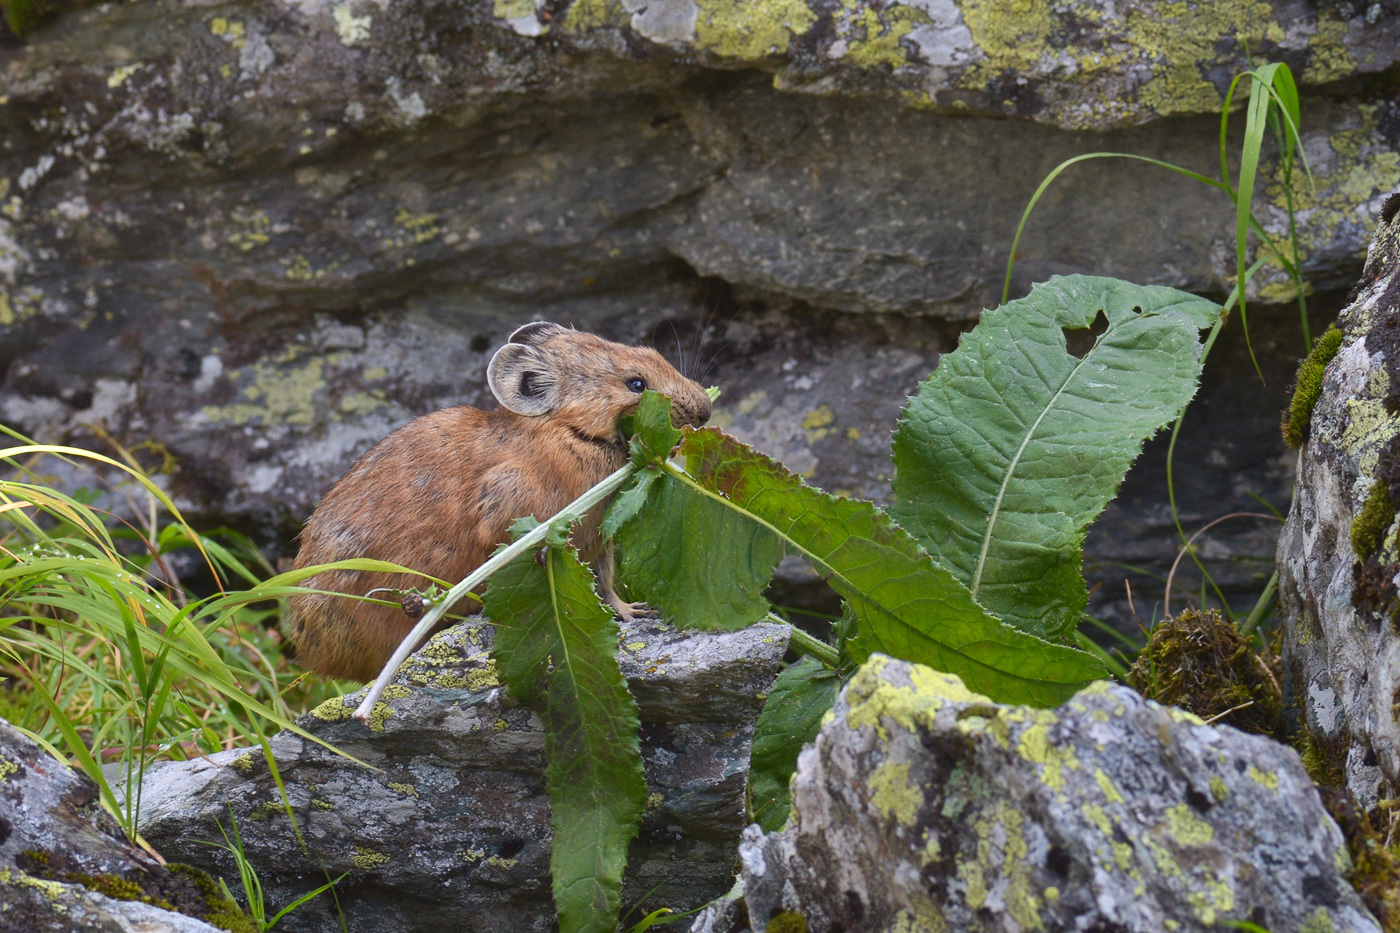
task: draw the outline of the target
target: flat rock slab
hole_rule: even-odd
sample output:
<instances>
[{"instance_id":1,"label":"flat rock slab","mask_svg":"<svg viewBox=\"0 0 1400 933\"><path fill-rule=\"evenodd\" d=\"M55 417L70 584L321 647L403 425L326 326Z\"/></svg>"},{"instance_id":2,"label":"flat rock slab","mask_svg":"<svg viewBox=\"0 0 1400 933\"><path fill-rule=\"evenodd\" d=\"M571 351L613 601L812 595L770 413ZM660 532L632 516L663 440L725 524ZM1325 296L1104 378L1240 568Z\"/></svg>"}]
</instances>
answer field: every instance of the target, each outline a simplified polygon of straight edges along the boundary
<instances>
[{"instance_id":1,"label":"flat rock slab","mask_svg":"<svg viewBox=\"0 0 1400 933\"><path fill-rule=\"evenodd\" d=\"M163 854L228 876L235 868L225 852L205 845L236 817L246 856L258 871L269 905L282 905L343 872L337 895L351 931L548 931L556 928L548 869L551 839L541 725L535 713L514 703L500 683L489 655L493 628L475 621L442 632L403 664L367 727L350 717L364 691L328 701L299 721L310 733L380 770L370 770L288 732L270 741L305 847L299 843L260 750L237 750L154 769L144 781L141 831ZM787 628L765 623L732 633L681 632L657 623L622 624L619 658L642 719L642 752L650 796L640 832L631 849L623 896L624 911L655 890L648 904L682 909L703 904L731 887L737 841L745 822L745 792L752 729L787 647ZM282 921L290 931L340 930L333 902L324 895Z\"/></svg>"},{"instance_id":2,"label":"flat rock slab","mask_svg":"<svg viewBox=\"0 0 1400 933\"><path fill-rule=\"evenodd\" d=\"M1205 724L1192 715L1145 700L1128 688L1097 682L1054 711L997 705L967 690L957 678L877 654L848 683L816 741L802 752L793 784L793 816L785 830L768 835L750 826L741 845L742 891L708 908L693 926L694 933L762 931L783 912L800 913L809 932L1103 930L1149 933L1219 930L1230 920L1249 920L1271 930L1380 931L1343 875L1349 863L1340 831L1328 816L1296 753L1266 738Z\"/></svg>"},{"instance_id":3,"label":"flat rock slab","mask_svg":"<svg viewBox=\"0 0 1400 933\"><path fill-rule=\"evenodd\" d=\"M98 887L156 901L205 904L200 891L188 876L175 875L128 841L117 823L100 806L96 784L53 757L5 721L0 719L0 933L70 933L88 931L110 933L216 933L217 928L203 921L139 900L120 900L91 889Z\"/></svg>"}]
</instances>

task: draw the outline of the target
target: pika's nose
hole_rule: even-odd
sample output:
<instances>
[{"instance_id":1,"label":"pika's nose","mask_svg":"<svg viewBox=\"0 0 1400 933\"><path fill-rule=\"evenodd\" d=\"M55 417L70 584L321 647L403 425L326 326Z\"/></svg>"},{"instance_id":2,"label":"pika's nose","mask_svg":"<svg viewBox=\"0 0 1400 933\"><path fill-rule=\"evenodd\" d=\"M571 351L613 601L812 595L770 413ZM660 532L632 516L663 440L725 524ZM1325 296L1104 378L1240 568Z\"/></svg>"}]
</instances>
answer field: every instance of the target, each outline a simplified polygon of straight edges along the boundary
<instances>
[{"instance_id":1,"label":"pika's nose","mask_svg":"<svg viewBox=\"0 0 1400 933\"><path fill-rule=\"evenodd\" d=\"M711 402L707 393L701 391L693 407L690 422L693 426L698 427L703 425L708 422L712 412Z\"/></svg>"}]
</instances>

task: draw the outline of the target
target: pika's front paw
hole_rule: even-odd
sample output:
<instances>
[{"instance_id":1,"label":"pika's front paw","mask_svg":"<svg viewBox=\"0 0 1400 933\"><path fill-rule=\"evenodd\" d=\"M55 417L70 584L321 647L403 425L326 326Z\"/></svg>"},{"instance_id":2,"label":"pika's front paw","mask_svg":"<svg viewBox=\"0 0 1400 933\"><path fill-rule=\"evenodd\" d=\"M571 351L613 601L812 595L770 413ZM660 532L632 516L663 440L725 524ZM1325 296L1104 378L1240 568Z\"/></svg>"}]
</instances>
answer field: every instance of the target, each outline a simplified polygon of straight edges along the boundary
<instances>
[{"instance_id":1,"label":"pika's front paw","mask_svg":"<svg viewBox=\"0 0 1400 933\"><path fill-rule=\"evenodd\" d=\"M610 603L621 621L659 621L661 617L659 611L643 602L628 602L618 599Z\"/></svg>"}]
</instances>

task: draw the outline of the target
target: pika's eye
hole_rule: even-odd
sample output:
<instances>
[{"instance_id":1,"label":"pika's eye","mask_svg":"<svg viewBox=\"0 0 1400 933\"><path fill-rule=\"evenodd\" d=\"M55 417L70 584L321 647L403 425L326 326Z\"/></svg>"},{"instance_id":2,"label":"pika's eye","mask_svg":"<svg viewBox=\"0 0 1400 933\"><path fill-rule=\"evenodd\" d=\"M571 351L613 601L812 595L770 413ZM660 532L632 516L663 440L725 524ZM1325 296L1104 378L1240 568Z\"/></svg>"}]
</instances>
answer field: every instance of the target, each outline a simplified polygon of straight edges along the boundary
<instances>
[{"instance_id":1,"label":"pika's eye","mask_svg":"<svg viewBox=\"0 0 1400 933\"><path fill-rule=\"evenodd\" d=\"M625 381L626 387L636 393L642 393L646 388L646 383L644 379L639 377L634 377Z\"/></svg>"}]
</instances>

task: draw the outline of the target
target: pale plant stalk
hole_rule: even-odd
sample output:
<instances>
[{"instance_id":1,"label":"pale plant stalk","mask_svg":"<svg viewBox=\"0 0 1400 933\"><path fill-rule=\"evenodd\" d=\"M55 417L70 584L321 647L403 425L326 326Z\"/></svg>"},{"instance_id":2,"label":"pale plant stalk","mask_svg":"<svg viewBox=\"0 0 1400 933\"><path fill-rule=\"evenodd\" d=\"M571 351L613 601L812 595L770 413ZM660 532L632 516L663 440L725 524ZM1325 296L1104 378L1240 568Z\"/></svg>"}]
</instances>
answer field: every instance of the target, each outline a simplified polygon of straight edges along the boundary
<instances>
[{"instance_id":1,"label":"pale plant stalk","mask_svg":"<svg viewBox=\"0 0 1400 933\"><path fill-rule=\"evenodd\" d=\"M437 600L401 642L362 701L353 714L354 718L368 724L374 706L380 699L397 669L452 606L500 569L521 555L543 543L551 528L561 521L568 522L586 513L609 497L630 479L639 467L629 462L588 490L545 522L535 527L489 559Z\"/></svg>"}]
</instances>

